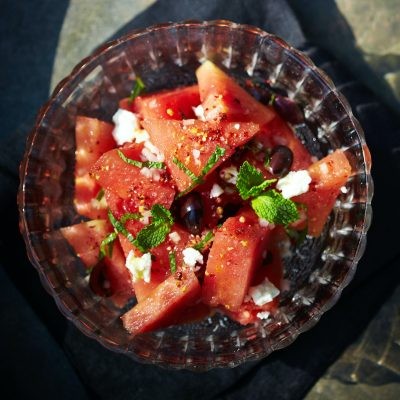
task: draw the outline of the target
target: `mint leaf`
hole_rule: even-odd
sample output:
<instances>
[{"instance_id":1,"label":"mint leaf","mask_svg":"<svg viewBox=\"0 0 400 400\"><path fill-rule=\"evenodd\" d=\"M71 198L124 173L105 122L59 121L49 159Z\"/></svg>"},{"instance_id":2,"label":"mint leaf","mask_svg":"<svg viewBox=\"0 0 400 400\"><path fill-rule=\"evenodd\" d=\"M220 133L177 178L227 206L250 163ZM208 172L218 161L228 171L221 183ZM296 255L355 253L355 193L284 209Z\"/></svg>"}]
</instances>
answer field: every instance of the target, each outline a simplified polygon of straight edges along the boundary
<instances>
[{"instance_id":1,"label":"mint leaf","mask_svg":"<svg viewBox=\"0 0 400 400\"><path fill-rule=\"evenodd\" d=\"M135 239L135 245L140 251L144 253L164 242L174 222L172 215L166 208L159 204L154 204L151 210L152 220L151 224L148 225L139 232Z\"/></svg>"},{"instance_id":2,"label":"mint leaf","mask_svg":"<svg viewBox=\"0 0 400 400\"><path fill-rule=\"evenodd\" d=\"M274 190L269 190L268 192L255 198L251 202L252 207L256 213L261 218L263 218L272 223L286 225L296 221L299 217L298 211L295 203L289 199L285 199L281 194Z\"/></svg>"},{"instance_id":3,"label":"mint leaf","mask_svg":"<svg viewBox=\"0 0 400 400\"><path fill-rule=\"evenodd\" d=\"M123 224L130 220L138 220L143 217L142 216L142 215L138 213L124 213L120 219L120 222Z\"/></svg>"},{"instance_id":4,"label":"mint leaf","mask_svg":"<svg viewBox=\"0 0 400 400\"><path fill-rule=\"evenodd\" d=\"M185 194L189 192L198 184L203 183L203 178L215 165L221 157L225 154L226 150L216 145L216 148L208 160L206 164L203 168L199 176L197 176L183 163L176 157L173 158L173 162L192 180L192 184L187 188L183 191L178 194L177 198L181 197Z\"/></svg>"},{"instance_id":5,"label":"mint leaf","mask_svg":"<svg viewBox=\"0 0 400 400\"><path fill-rule=\"evenodd\" d=\"M166 166L163 162L151 161L143 161L145 162L141 162L142 167L141 168L145 167L150 168L161 169L165 169L166 167Z\"/></svg>"},{"instance_id":6,"label":"mint leaf","mask_svg":"<svg viewBox=\"0 0 400 400\"><path fill-rule=\"evenodd\" d=\"M112 232L103 239L100 245L99 254L99 260L101 260L106 256L111 258L112 257L113 247L114 242L118 236L117 232Z\"/></svg>"},{"instance_id":7,"label":"mint leaf","mask_svg":"<svg viewBox=\"0 0 400 400\"><path fill-rule=\"evenodd\" d=\"M111 211L112 210L108 210L108 217L112 225L117 233L121 233L122 234L128 239L131 244L135 245L135 240L133 236L117 218L115 218Z\"/></svg>"},{"instance_id":8,"label":"mint leaf","mask_svg":"<svg viewBox=\"0 0 400 400\"><path fill-rule=\"evenodd\" d=\"M165 169L166 167L164 163L163 162L145 161L139 161L131 159L125 156L122 151L118 150L117 151L117 152L120 158L125 162L131 165L141 168L145 167L150 168Z\"/></svg>"},{"instance_id":9,"label":"mint leaf","mask_svg":"<svg viewBox=\"0 0 400 400\"><path fill-rule=\"evenodd\" d=\"M206 164L203 168L201 172L200 177L204 177L215 165L219 160L225 153L226 151L225 149L218 146L216 148L208 160Z\"/></svg>"},{"instance_id":10,"label":"mint leaf","mask_svg":"<svg viewBox=\"0 0 400 400\"><path fill-rule=\"evenodd\" d=\"M203 250L210 240L211 241L214 237L212 231L209 231L202 240L192 247L195 249L199 251Z\"/></svg>"},{"instance_id":11,"label":"mint leaf","mask_svg":"<svg viewBox=\"0 0 400 400\"><path fill-rule=\"evenodd\" d=\"M194 182L183 191L179 193L176 195L176 199L178 199L183 196L190 192L197 184L197 182Z\"/></svg>"},{"instance_id":12,"label":"mint leaf","mask_svg":"<svg viewBox=\"0 0 400 400\"><path fill-rule=\"evenodd\" d=\"M104 196L105 192L104 194L104 190L102 187L97 194L96 197L96 198L97 201L101 201Z\"/></svg>"},{"instance_id":13,"label":"mint leaf","mask_svg":"<svg viewBox=\"0 0 400 400\"><path fill-rule=\"evenodd\" d=\"M162 243L163 243L167 236L170 231L170 226L166 224L160 223L153 223L148 225L140 231L136 237L135 242L135 246L143 253L148 252L151 248L156 247Z\"/></svg>"},{"instance_id":14,"label":"mint leaf","mask_svg":"<svg viewBox=\"0 0 400 400\"><path fill-rule=\"evenodd\" d=\"M267 169L270 166L271 158L270 154L268 151L265 154L264 165Z\"/></svg>"},{"instance_id":15,"label":"mint leaf","mask_svg":"<svg viewBox=\"0 0 400 400\"><path fill-rule=\"evenodd\" d=\"M251 197L255 197L262 193L265 189L271 185L277 179L264 180L262 173L256 168L249 163L250 162L245 161L241 166L238 174L236 186L242 199L246 200Z\"/></svg>"},{"instance_id":16,"label":"mint leaf","mask_svg":"<svg viewBox=\"0 0 400 400\"><path fill-rule=\"evenodd\" d=\"M137 77L135 81L129 97L129 104L145 90L145 85L141 78L139 77Z\"/></svg>"},{"instance_id":17,"label":"mint leaf","mask_svg":"<svg viewBox=\"0 0 400 400\"><path fill-rule=\"evenodd\" d=\"M177 269L176 254L174 251L168 254L169 258L170 268L171 274L173 274L175 273Z\"/></svg>"},{"instance_id":18,"label":"mint leaf","mask_svg":"<svg viewBox=\"0 0 400 400\"><path fill-rule=\"evenodd\" d=\"M172 225L174 223L172 215L170 211L161 205L159 204L154 204L151 210L151 214L153 218L152 223L164 223L168 225Z\"/></svg>"},{"instance_id":19,"label":"mint leaf","mask_svg":"<svg viewBox=\"0 0 400 400\"><path fill-rule=\"evenodd\" d=\"M196 183L200 181L200 178L195 175L190 169L177 158L175 157L174 156L172 161L178 166L179 170L180 169L194 182Z\"/></svg>"}]
</instances>

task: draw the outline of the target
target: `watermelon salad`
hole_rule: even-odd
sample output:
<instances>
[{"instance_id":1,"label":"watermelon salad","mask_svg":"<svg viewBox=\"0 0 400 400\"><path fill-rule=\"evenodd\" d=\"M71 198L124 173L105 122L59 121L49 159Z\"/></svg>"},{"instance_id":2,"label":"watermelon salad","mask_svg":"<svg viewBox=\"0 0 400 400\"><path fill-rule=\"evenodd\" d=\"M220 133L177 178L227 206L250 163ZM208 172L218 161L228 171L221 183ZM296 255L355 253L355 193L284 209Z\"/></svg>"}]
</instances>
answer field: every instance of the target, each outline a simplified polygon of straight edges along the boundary
<instances>
[{"instance_id":1,"label":"watermelon salad","mask_svg":"<svg viewBox=\"0 0 400 400\"><path fill-rule=\"evenodd\" d=\"M299 116L292 112L287 117L281 112L282 104L291 102L286 98L273 94L267 99L257 99L255 87L251 83L244 88L210 61L206 61L196 70L197 85L146 94L145 83L138 77L130 97L121 100L111 123L79 115L76 122L75 205L78 213L85 217L84 222L60 229L63 235L87 269L89 285L95 296L107 297L117 306L123 308L134 295L136 304L121 317L124 327L134 335L176 324L199 321L218 311L244 325L268 319L277 309L284 282L283 252L290 246L294 246L306 236L319 237L337 198L351 174L351 168L344 152L337 150L319 160L312 156L294 133L290 123Z\"/></svg>"}]
</instances>

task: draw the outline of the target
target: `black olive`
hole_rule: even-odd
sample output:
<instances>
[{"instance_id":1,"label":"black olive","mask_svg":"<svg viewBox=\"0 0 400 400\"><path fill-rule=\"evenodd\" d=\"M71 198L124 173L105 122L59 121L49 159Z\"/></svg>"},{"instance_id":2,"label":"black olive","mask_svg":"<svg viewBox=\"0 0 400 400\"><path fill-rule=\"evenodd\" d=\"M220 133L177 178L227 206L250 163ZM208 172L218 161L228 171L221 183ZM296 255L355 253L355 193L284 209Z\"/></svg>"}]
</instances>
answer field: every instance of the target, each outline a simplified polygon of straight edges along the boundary
<instances>
[{"instance_id":1,"label":"black olive","mask_svg":"<svg viewBox=\"0 0 400 400\"><path fill-rule=\"evenodd\" d=\"M290 123L294 124L299 124L304 122L304 116L302 111L300 107L292 100L288 98L283 96L277 95L273 102L273 106L280 116Z\"/></svg>"},{"instance_id":2,"label":"black olive","mask_svg":"<svg viewBox=\"0 0 400 400\"><path fill-rule=\"evenodd\" d=\"M204 208L202 199L200 194L196 192L192 192L182 199L179 214L181 220L189 232L196 235L201 233L203 228L203 224Z\"/></svg>"},{"instance_id":3,"label":"black olive","mask_svg":"<svg viewBox=\"0 0 400 400\"><path fill-rule=\"evenodd\" d=\"M286 175L289 171L292 165L293 161L293 153L290 148L280 145L275 147L272 151L270 155L269 168L270 172L274 175L281 176Z\"/></svg>"},{"instance_id":4,"label":"black olive","mask_svg":"<svg viewBox=\"0 0 400 400\"><path fill-rule=\"evenodd\" d=\"M264 259L262 264L265 266L271 264L273 260L273 255L271 251L267 251L266 257Z\"/></svg>"},{"instance_id":5,"label":"black olive","mask_svg":"<svg viewBox=\"0 0 400 400\"><path fill-rule=\"evenodd\" d=\"M104 260L101 260L94 266L90 274L89 285L92 291L96 294L103 297L108 297L112 295L113 291L107 276L107 266Z\"/></svg>"},{"instance_id":6,"label":"black olive","mask_svg":"<svg viewBox=\"0 0 400 400\"><path fill-rule=\"evenodd\" d=\"M223 208L223 213L221 217L218 221L219 224L224 223L228 218L233 216L238 212L241 207L239 204L229 203L227 203Z\"/></svg>"}]
</instances>

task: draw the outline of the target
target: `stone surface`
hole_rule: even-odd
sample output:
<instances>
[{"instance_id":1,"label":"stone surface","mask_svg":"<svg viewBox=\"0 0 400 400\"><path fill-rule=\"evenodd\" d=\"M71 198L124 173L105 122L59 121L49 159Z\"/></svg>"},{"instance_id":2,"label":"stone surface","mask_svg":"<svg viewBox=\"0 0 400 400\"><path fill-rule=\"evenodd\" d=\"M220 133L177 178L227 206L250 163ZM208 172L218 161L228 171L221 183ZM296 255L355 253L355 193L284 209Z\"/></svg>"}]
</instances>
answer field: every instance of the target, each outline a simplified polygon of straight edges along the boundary
<instances>
[{"instance_id":1,"label":"stone surface","mask_svg":"<svg viewBox=\"0 0 400 400\"><path fill-rule=\"evenodd\" d=\"M377 2L376 0L353 1L345 0L336 0L339 9L347 20L354 34L356 46L359 48L363 55L365 60L372 68L391 88L398 101L400 101L400 85L399 81L400 71L400 0L386 0Z\"/></svg>"},{"instance_id":2,"label":"stone surface","mask_svg":"<svg viewBox=\"0 0 400 400\"><path fill-rule=\"evenodd\" d=\"M335 362L307 395L306 400L328 400L334 398L339 398L345 400L367 400L372 399L388 400L400 398L400 286L374 318L360 338L345 351L339 359Z\"/></svg>"},{"instance_id":3,"label":"stone surface","mask_svg":"<svg viewBox=\"0 0 400 400\"><path fill-rule=\"evenodd\" d=\"M51 89L53 89L59 81L69 74L74 66L82 59L91 53L94 49L105 41L124 25L150 5L156 0L120 0L111 2L108 0L70 0L70 2L61 31L53 71L51 83Z\"/></svg>"},{"instance_id":4,"label":"stone surface","mask_svg":"<svg viewBox=\"0 0 400 400\"><path fill-rule=\"evenodd\" d=\"M289 0L300 20L302 27L310 41L331 52L358 77L400 115L400 0L335 0L323 1L301 0Z\"/></svg>"}]
</instances>

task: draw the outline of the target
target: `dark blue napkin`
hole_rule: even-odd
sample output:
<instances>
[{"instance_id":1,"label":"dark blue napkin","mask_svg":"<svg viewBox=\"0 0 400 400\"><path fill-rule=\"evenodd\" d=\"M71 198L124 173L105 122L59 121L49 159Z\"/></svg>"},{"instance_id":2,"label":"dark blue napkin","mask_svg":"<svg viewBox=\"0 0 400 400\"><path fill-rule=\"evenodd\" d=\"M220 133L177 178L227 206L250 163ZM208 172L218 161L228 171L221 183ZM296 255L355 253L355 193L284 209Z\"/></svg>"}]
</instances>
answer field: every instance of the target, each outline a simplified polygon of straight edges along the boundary
<instances>
[{"instance_id":1,"label":"dark blue napkin","mask_svg":"<svg viewBox=\"0 0 400 400\"><path fill-rule=\"evenodd\" d=\"M275 1L169 0L158 1L125 26L116 36L131 29L169 20L226 18L237 22L253 24L280 36L309 53L316 63L328 72L350 102L365 131L374 161L373 175L375 179L374 218L365 255L359 265L357 274L337 305L323 316L319 324L310 331L300 336L293 345L261 361L248 363L234 369L216 370L200 374L186 371L169 371L152 366L139 364L124 356L112 353L84 336L59 313L50 297L41 286L37 274L26 258L24 245L18 233L15 199L18 183L17 168L24 149L26 136L34 114L46 99L50 81L51 67L55 54L59 32L67 5L66 1L19 1L2 1L2 12L0 16L0 51L2 55L0 91L2 97L0 112L2 125L0 148L0 208L2 227L0 231L0 305L1 342L0 375L5 378L2 388L4 393L15 393L11 398L37 398L164 399L281 399L300 399L338 356L361 332L399 281L400 271L398 267L399 249L394 221L400 221L400 208L390 205L400 185L394 178L400 171L400 122L374 95L361 85L328 55L307 44L295 16L284 0Z\"/></svg>"}]
</instances>

